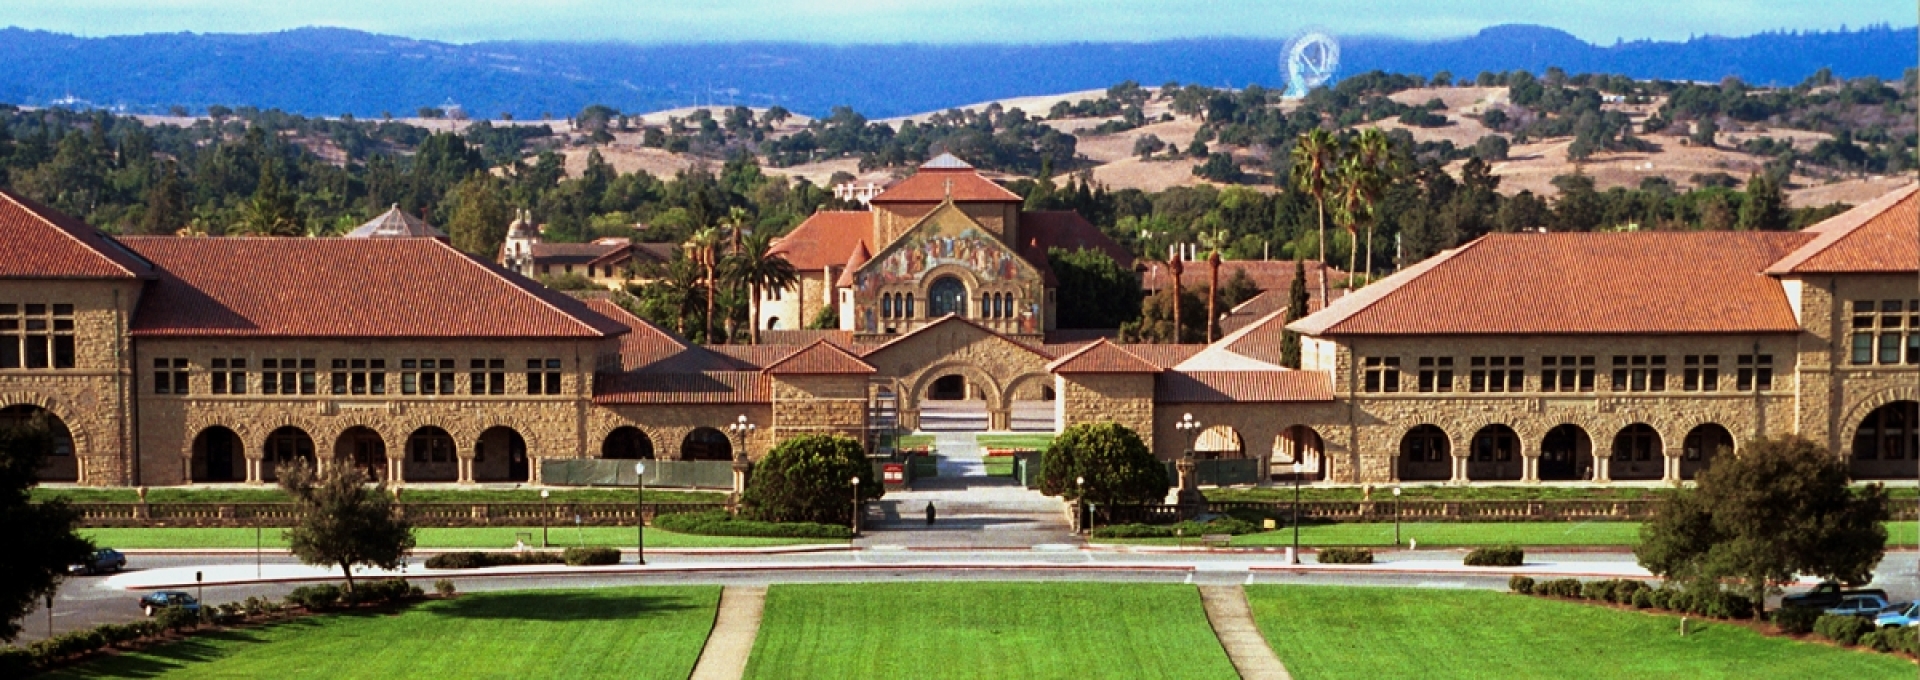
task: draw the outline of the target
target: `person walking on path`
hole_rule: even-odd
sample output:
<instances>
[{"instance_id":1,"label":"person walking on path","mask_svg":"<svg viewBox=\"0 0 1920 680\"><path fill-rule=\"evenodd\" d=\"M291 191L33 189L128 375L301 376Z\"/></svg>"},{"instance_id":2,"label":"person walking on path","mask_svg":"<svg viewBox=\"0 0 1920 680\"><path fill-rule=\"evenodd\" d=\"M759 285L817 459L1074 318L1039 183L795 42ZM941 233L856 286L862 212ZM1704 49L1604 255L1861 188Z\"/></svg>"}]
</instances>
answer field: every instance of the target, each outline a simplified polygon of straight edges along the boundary
<instances>
[{"instance_id":1,"label":"person walking on path","mask_svg":"<svg viewBox=\"0 0 1920 680\"><path fill-rule=\"evenodd\" d=\"M926 507L926 522L928 526L932 526L935 522L936 518L936 510L933 502L929 501Z\"/></svg>"}]
</instances>

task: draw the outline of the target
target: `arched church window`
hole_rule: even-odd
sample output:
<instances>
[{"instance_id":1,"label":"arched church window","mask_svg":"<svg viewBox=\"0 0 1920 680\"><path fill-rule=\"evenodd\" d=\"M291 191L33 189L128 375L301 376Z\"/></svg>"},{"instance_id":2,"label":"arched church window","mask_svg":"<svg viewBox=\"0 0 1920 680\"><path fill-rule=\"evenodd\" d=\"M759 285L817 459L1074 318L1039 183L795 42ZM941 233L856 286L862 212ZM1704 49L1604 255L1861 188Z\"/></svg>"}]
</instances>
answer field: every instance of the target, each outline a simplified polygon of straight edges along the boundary
<instances>
[{"instance_id":1,"label":"arched church window","mask_svg":"<svg viewBox=\"0 0 1920 680\"><path fill-rule=\"evenodd\" d=\"M910 319L915 317L915 297L910 293L904 294L905 310L901 317Z\"/></svg>"},{"instance_id":2,"label":"arched church window","mask_svg":"<svg viewBox=\"0 0 1920 680\"><path fill-rule=\"evenodd\" d=\"M965 285L957 278L950 276L944 276L935 280L928 288L929 299L928 304L928 316L936 318L951 314L965 317L968 297Z\"/></svg>"}]
</instances>

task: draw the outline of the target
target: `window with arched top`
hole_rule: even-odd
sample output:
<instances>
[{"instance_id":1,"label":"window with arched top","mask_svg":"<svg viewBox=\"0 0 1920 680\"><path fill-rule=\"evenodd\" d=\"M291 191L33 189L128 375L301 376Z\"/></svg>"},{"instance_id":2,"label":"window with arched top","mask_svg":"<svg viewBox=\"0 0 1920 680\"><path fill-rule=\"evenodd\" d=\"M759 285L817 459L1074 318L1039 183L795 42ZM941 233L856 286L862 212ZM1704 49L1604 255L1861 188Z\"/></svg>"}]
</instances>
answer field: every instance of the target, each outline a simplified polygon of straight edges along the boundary
<instances>
[{"instance_id":1,"label":"window with arched top","mask_svg":"<svg viewBox=\"0 0 1920 680\"><path fill-rule=\"evenodd\" d=\"M965 285L957 278L950 276L944 276L935 280L928 288L928 313L930 317L940 317L950 314L965 317L968 297Z\"/></svg>"}]
</instances>

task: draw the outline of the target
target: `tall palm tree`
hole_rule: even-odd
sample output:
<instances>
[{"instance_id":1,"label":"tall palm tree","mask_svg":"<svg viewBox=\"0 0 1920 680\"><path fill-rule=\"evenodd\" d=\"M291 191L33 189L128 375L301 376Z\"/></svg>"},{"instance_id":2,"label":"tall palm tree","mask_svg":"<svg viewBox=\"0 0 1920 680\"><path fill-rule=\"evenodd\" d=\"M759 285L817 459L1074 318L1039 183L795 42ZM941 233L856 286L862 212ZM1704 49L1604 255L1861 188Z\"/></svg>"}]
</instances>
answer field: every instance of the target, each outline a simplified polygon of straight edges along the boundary
<instances>
[{"instance_id":1,"label":"tall palm tree","mask_svg":"<svg viewBox=\"0 0 1920 680\"><path fill-rule=\"evenodd\" d=\"M1392 154L1389 140L1379 128L1369 128L1361 132L1356 148L1356 154L1369 172L1368 181L1364 183L1363 190L1368 208L1366 218L1367 237L1366 242L1367 259L1365 272L1371 277L1373 252L1371 241L1376 221L1374 208L1383 195L1387 184L1399 172L1398 161Z\"/></svg>"},{"instance_id":2,"label":"tall palm tree","mask_svg":"<svg viewBox=\"0 0 1920 680\"><path fill-rule=\"evenodd\" d=\"M1197 237L1201 244L1210 251L1207 260L1209 267L1209 297L1207 305L1208 315L1205 326L1205 340L1209 345L1213 340L1213 325L1218 318L1216 306L1218 298L1219 271L1221 264L1220 249L1229 235L1225 229L1211 232L1202 230Z\"/></svg>"},{"instance_id":3,"label":"tall palm tree","mask_svg":"<svg viewBox=\"0 0 1920 680\"><path fill-rule=\"evenodd\" d=\"M1172 344L1180 344L1182 339L1181 306L1183 294L1181 278L1184 271L1181 255L1176 254L1170 260L1169 265L1173 286L1172 307L1173 327Z\"/></svg>"},{"instance_id":4,"label":"tall palm tree","mask_svg":"<svg viewBox=\"0 0 1920 680\"><path fill-rule=\"evenodd\" d=\"M782 290L792 286L798 281L798 274L794 267L780 254L770 252L773 245L773 237L765 234L755 234L745 238L738 251L732 258L731 275L746 284L749 289L751 340L754 345L760 342L760 315L762 292L769 290Z\"/></svg>"},{"instance_id":5,"label":"tall palm tree","mask_svg":"<svg viewBox=\"0 0 1920 680\"><path fill-rule=\"evenodd\" d=\"M711 227L706 227L695 231L684 245L689 257L701 266L705 274L706 290L706 310L703 329L705 342L714 345L713 330L714 295L716 282L716 271L719 245L722 239L718 229Z\"/></svg>"},{"instance_id":6,"label":"tall palm tree","mask_svg":"<svg viewBox=\"0 0 1920 680\"><path fill-rule=\"evenodd\" d=\"M1336 182L1336 220L1349 234L1350 253L1349 272L1349 288L1353 286L1353 277L1356 270L1359 247L1357 231L1359 222L1365 219L1369 206L1366 197L1366 186L1370 181L1371 170L1364 166L1358 156L1347 156L1340 164Z\"/></svg>"},{"instance_id":7,"label":"tall palm tree","mask_svg":"<svg viewBox=\"0 0 1920 680\"><path fill-rule=\"evenodd\" d=\"M1313 198L1316 204L1318 221L1319 259L1323 266L1327 263L1326 242L1326 200L1331 189L1338 155L1338 146L1333 136L1324 129L1316 127L1298 137L1291 152L1290 180L1294 188ZM1323 300L1326 294L1323 269L1322 286Z\"/></svg>"}]
</instances>

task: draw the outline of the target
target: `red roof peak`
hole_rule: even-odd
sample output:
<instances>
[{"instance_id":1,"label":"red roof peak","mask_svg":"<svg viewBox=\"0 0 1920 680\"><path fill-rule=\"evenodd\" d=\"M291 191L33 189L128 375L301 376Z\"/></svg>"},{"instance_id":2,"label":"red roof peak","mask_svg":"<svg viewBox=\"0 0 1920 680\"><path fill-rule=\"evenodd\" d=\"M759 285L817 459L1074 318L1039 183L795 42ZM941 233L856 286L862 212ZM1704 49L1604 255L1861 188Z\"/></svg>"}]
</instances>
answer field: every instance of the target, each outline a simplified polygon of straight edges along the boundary
<instances>
[{"instance_id":1,"label":"red roof peak","mask_svg":"<svg viewBox=\"0 0 1920 680\"><path fill-rule=\"evenodd\" d=\"M0 190L0 278L53 278L126 279L152 277L152 268L149 263L94 227L10 191Z\"/></svg>"},{"instance_id":2,"label":"red roof peak","mask_svg":"<svg viewBox=\"0 0 1920 680\"><path fill-rule=\"evenodd\" d=\"M763 372L770 375L819 375L872 374L877 372L875 368L849 352L823 339L819 339L803 348L790 354L766 367Z\"/></svg>"},{"instance_id":3,"label":"red roof peak","mask_svg":"<svg viewBox=\"0 0 1920 680\"><path fill-rule=\"evenodd\" d=\"M1766 268L1767 274L1848 273L1898 273L1920 271L1920 184L1911 183L1810 227L1801 233L1816 234L1810 242Z\"/></svg>"},{"instance_id":4,"label":"red roof peak","mask_svg":"<svg viewBox=\"0 0 1920 680\"><path fill-rule=\"evenodd\" d=\"M1091 344L1054 361L1047 366L1049 372L1057 374L1115 374L1160 373L1163 369L1102 337Z\"/></svg>"}]
</instances>

